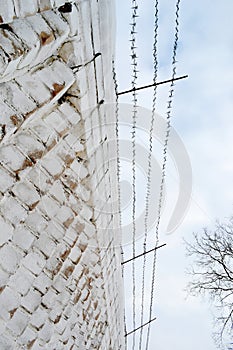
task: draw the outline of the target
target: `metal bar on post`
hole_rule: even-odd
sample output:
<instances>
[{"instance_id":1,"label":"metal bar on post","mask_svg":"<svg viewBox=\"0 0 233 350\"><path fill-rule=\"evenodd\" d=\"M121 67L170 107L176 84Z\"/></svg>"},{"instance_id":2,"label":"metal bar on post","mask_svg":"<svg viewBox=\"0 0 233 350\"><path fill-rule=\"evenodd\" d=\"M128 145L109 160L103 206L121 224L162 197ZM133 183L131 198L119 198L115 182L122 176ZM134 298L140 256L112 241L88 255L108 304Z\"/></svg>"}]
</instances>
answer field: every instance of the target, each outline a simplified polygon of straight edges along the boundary
<instances>
[{"instance_id":1,"label":"metal bar on post","mask_svg":"<svg viewBox=\"0 0 233 350\"><path fill-rule=\"evenodd\" d=\"M121 263L123 265L133 260L145 255L158 249L166 245L166 243L163 244L152 249L146 252L140 254L136 256Z\"/></svg>"},{"instance_id":2,"label":"metal bar on post","mask_svg":"<svg viewBox=\"0 0 233 350\"><path fill-rule=\"evenodd\" d=\"M156 318L155 316L154 318L150 320L144 324L129 332L125 334L125 338L126 337L130 335L143 327L147 325L157 319Z\"/></svg>"},{"instance_id":3,"label":"metal bar on post","mask_svg":"<svg viewBox=\"0 0 233 350\"><path fill-rule=\"evenodd\" d=\"M118 96L121 95L136 91L148 88L155 86L156 86L168 83L174 81L180 80L183 79L188 78L188 75L183 75L185 76L181 76L176 78L163 81L156 83L151 84L144 86L136 88L132 88L132 89L120 92L117 94Z\"/></svg>"}]
</instances>

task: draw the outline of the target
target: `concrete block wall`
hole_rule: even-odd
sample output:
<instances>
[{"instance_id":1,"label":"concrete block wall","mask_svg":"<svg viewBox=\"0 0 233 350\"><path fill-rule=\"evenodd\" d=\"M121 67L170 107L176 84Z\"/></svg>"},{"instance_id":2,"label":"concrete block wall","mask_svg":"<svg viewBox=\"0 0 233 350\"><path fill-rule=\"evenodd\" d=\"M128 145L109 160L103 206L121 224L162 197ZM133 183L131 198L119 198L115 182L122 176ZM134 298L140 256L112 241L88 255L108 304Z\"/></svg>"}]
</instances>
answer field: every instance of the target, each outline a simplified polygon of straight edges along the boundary
<instances>
[{"instance_id":1,"label":"concrete block wall","mask_svg":"<svg viewBox=\"0 0 233 350\"><path fill-rule=\"evenodd\" d=\"M8 0L0 6L0 184L0 349L57 349L89 349L112 350L124 349L122 281L121 277L117 201L116 164L111 158L114 153L114 108L111 104L115 98L112 77L112 59L114 52L114 3L109 0L66 1L62 0Z\"/></svg>"}]
</instances>

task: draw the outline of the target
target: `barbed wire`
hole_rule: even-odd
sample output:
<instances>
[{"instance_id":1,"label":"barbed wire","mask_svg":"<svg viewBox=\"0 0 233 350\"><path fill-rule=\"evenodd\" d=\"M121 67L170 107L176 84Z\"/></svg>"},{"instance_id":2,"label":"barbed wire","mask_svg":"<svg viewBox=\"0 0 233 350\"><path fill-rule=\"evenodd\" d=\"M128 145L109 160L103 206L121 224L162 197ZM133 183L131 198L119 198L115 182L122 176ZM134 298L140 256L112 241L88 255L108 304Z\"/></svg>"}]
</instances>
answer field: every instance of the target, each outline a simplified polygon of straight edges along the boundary
<instances>
[{"instance_id":1,"label":"barbed wire","mask_svg":"<svg viewBox=\"0 0 233 350\"><path fill-rule=\"evenodd\" d=\"M144 253L146 252L147 248L148 224L149 210L149 203L151 188L152 159L153 143L153 136L155 120L155 112L157 97L157 85L155 85L153 93L152 110L150 130L149 135L149 149L147 169L147 182L145 204L145 209L144 226L145 234L144 238L143 249ZM154 70L153 79L153 83L157 83L158 71L158 59L157 55L158 33L158 8L159 2L156 0L154 8L155 8L154 19L154 31L153 54L153 64ZM146 262L148 256L144 255L143 260L142 285L142 296L141 311L140 320L142 326L144 322L144 315L145 293L145 280ZM142 346L142 339L144 327L143 326L140 330L139 345L140 350Z\"/></svg>"},{"instance_id":2,"label":"barbed wire","mask_svg":"<svg viewBox=\"0 0 233 350\"><path fill-rule=\"evenodd\" d=\"M159 245L158 244L159 238L159 229L161 218L162 204L164 189L165 180L166 172L167 156L168 144L171 128L171 115L172 105L174 93L174 81L172 81L170 85L169 97L168 98L166 116L167 114L167 126L164 145L163 152L162 176L161 178L159 199L158 208L158 215L156 227L155 232L155 246ZM173 47L172 66L173 66L172 71L172 79L174 79L176 75L176 64L177 50L179 30L179 16L180 4L181 0L177 0L176 4L175 21L175 38ZM150 304L149 315L149 321L152 317L153 305L154 294L155 280L155 272L157 257L157 250L155 250L153 260L151 290ZM146 350L148 350L150 334L151 324L150 322L147 330L146 345Z\"/></svg>"},{"instance_id":3,"label":"barbed wire","mask_svg":"<svg viewBox=\"0 0 233 350\"><path fill-rule=\"evenodd\" d=\"M132 248L133 258L135 257L136 249L136 241L135 243L136 235L136 131L137 109L137 95L136 91L131 92L133 96L132 127L132 187L133 198L132 209L132 215L133 235L133 239ZM138 70L137 69L137 60L136 33L137 35L136 29L138 13L138 5L136 0L132 0L131 7L132 11L131 18L131 24L130 22L131 28L130 34L131 48L131 62L133 73L131 82L132 88L136 88ZM135 268L135 260L133 260L132 265L132 278L133 300L133 329L137 328L136 327L136 291ZM132 348L134 350L135 348L135 333L133 333L133 337Z\"/></svg>"},{"instance_id":4,"label":"barbed wire","mask_svg":"<svg viewBox=\"0 0 233 350\"><path fill-rule=\"evenodd\" d=\"M116 76L115 63L113 59L112 63L112 67L113 79L115 94L115 120L116 125L115 127L116 139L116 143L117 163L117 176L118 186L117 190L118 194L118 201L119 219L119 224L121 228L121 200L120 181L120 154L119 135L119 106L118 87L117 78ZM123 254L123 249L122 251L122 256Z\"/></svg>"},{"instance_id":5,"label":"barbed wire","mask_svg":"<svg viewBox=\"0 0 233 350\"><path fill-rule=\"evenodd\" d=\"M121 200L120 179L120 154L119 133L119 102L118 89L118 85L116 73L115 62L116 61L112 60L112 69L113 79L115 94L115 121L116 125L115 129L116 135L117 160L117 186L118 198L119 218L119 229L120 231L122 226L121 211ZM120 244L121 250L121 260L123 263L124 259L124 253L122 243ZM126 319L125 310L124 311L124 329L125 335L127 332L126 323ZM121 264L122 268L122 280L124 280L124 266L125 265ZM125 347L127 350L127 337L125 337ZM122 237L119 238L122 239Z\"/></svg>"}]
</instances>

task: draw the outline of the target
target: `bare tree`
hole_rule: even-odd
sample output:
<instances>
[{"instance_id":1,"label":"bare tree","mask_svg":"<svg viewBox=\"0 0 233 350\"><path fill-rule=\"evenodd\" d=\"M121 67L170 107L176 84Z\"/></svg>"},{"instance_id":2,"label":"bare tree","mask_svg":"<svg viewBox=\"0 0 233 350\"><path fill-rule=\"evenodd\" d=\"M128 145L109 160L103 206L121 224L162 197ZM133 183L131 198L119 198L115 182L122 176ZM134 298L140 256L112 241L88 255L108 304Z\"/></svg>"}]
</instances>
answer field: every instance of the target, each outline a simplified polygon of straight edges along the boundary
<instances>
[{"instance_id":1,"label":"bare tree","mask_svg":"<svg viewBox=\"0 0 233 350\"><path fill-rule=\"evenodd\" d=\"M210 296L210 297L214 304L218 309L216 320L217 331L215 340L220 344L222 344L224 334L232 332L233 316L233 219L230 219L228 223L225 224L217 223L214 231L212 232L205 228L202 235L194 234L194 243L186 242L187 246L188 255L193 256L194 260L193 264L189 272L191 273L192 279L188 286L188 290L194 295L201 294Z\"/></svg>"}]
</instances>

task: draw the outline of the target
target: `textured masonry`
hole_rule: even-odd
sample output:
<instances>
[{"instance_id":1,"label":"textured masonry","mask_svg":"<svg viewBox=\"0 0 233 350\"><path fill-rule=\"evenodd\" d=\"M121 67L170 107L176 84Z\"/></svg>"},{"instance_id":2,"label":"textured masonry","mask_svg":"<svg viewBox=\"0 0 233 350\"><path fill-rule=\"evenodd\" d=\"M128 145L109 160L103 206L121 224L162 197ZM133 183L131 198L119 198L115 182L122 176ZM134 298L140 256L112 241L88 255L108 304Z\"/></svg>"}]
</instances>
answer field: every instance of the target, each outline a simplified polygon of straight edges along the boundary
<instances>
[{"instance_id":1,"label":"textured masonry","mask_svg":"<svg viewBox=\"0 0 233 350\"><path fill-rule=\"evenodd\" d=\"M123 330L122 282L120 264L119 233L119 219L117 211L116 161L111 160L115 152L114 108L111 104L114 99L114 89L112 79L112 61L114 50L114 17L113 0L89 0L75 1L55 0L8 0L1 3L0 14L0 215L0 349L46 349L50 350L69 349L88 349L113 350L124 349Z\"/></svg>"}]
</instances>

